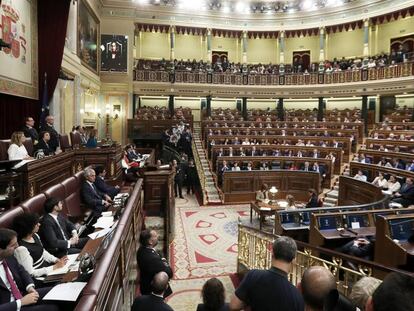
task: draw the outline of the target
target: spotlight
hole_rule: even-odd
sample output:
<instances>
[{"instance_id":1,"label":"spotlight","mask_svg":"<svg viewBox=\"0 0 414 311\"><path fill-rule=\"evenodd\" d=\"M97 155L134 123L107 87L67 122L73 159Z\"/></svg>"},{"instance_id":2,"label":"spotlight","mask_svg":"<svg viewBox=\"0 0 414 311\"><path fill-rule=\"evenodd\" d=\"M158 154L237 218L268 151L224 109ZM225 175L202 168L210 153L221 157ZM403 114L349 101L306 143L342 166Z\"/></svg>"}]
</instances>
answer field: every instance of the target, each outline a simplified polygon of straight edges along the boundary
<instances>
[{"instance_id":1,"label":"spotlight","mask_svg":"<svg viewBox=\"0 0 414 311\"><path fill-rule=\"evenodd\" d=\"M243 13L245 9L245 4L242 2L238 2L235 7L236 11L236 12L241 13Z\"/></svg>"},{"instance_id":2,"label":"spotlight","mask_svg":"<svg viewBox=\"0 0 414 311\"><path fill-rule=\"evenodd\" d=\"M305 0L302 4L302 8L305 10L310 10L312 8L313 4L314 3L310 0Z\"/></svg>"}]
</instances>

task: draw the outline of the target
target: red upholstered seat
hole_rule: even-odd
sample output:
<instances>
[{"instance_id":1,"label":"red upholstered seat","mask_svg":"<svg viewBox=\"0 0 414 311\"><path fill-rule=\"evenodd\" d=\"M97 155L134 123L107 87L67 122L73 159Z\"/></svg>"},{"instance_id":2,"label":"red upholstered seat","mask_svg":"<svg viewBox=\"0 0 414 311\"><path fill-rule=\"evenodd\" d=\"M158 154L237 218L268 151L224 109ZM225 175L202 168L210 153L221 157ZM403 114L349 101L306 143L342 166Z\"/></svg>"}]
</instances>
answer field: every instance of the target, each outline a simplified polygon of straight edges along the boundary
<instances>
[{"instance_id":1,"label":"red upholstered seat","mask_svg":"<svg viewBox=\"0 0 414 311\"><path fill-rule=\"evenodd\" d=\"M20 204L20 205L24 210L26 212L36 213L40 215L44 214L44 204L47 198L46 198L45 194L41 193L31 198Z\"/></svg>"},{"instance_id":2,"label":"red upholstered seat","mask_svg":"<svg viewBox=\"0 0 414 311\"><path fill-rule=\"evenodd\" d=\"M68 209L66 205L64 200L66 196L65 189L65 187L61 184L57 184L46 190L45 195L46 193L47 198L51 198L53 197L63 201L63 209L62 211L64 215L67 215L68 213Z\"/></svg>"},{"instance_id":3,"label":"red upholstered seat","mask_svg":"<svg viewBox=\"0 0 414 311\"><path fill-rule=\"evenodd\" d=\"M19 207L16 207L3 213L0 218L0 228L11 228L13 221L14 217L15 217L24 213L24 211L22 207L18 206Z\"/></svg>"},{"instance_id":4,"label":"red upholstered seat","mask_svg":"<svg viewBox=\"0 0 414 311\"><path fill-rule=\"evenodd\" d=\"M8 160L8 155L7 151L9 147L10 143L10 140L0 140L0 160Z\"/></svg>"},{"instance_id":5,"label":"red upholstered seat","mask_svg":"<svg viewBox=\"0 0 414 311\"><path fill-rule=\"evenodd\" d=\"M60 148L64 151L72 149L70 144L69 143L69 138L67 134L62 134L61 136L60 134L59 140L60 144Z\"/></svg>"},{"instance_id":6,"label":"red upholstered seat","mask_svg":"<svg viewBox=\"0 0 414 311\"><path fill-rule=\"evenodd\" d=\"M34 147L33 142L31 139L26 137L25 142L23 144L25 147L29 155L32 156L33 154Z\"/></svg>"},{"instance_id":7,"label":"red upholstered seat","mask_svg":"<svg viewBox=\"0 0 414 311\"><path fill-rule=\"evenodd\" d=\"M75 133L71 132L70 134L71 144L72 147L79 147L81 144L81 138L79 133Z\"/></svg>"},{"instance_id":8,"label":"red upholstered seat","mask_svg":"<svg viewBox=\"0 0 414 311\"><path fill-rule=\"evenodd\" d=\"M82 179L78 177L70 177L62 182L62 186L64 187L65 194L64 205L67 209L67 214L72 217L78 217L83 215L84 211L81 206L80 193L81 181Z\"/></svg>"}]
</instances>

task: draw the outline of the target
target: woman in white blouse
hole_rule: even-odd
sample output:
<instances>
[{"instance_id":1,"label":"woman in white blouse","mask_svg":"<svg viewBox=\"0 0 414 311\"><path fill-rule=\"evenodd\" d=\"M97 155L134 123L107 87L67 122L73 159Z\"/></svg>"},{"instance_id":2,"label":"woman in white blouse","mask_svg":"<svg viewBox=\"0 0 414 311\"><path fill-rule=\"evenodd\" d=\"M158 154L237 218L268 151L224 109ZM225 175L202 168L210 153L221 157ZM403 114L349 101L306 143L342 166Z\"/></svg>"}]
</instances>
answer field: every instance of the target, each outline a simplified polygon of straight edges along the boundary
<instances>
[{"instance_id":1,"label":"woman in white blouse","mask_svg":"<svg viewBox=\"0 0 414 311\"><path fill-rule=\"evenodd\" d=\"M65 256L60 259L52 255L44 249L41 241L37 233L40 227L39 218L36 214L29 213L25 213L16 217L13 222L13 227L17 233L19 242L19 247L15 249L14 255L19 263L32 277L36 279L38 284L41 284L41 281L37 279L42 276L46 276L51 272L56 269L63 267L67 261L67 257Z\"/></svg>"},{"instance_id":2,"label":"woman in white blouse","mask_svg":"<svg viewBox=\"0 0 414 311\"><path fill-rule=\"evenodd\" d=\"M372 184L382 189L387 189L388 187L388 181L386 180L381 172L379 172L377 177L373 180Z\"/></svg>"},{"instance_id":3,"label":"woman in white blouse","mask_svg":"<svg viewBox=\"0 0 414 311\"><path fill-rule=\"evenodd\" d=\"M399 191L401 187L401 185L398 180L397 180L395 176L391 175L388 181L388 189L385 193L392 194Z\"/></svg>"},{"instance_id":4,"label":"woman in white blouse","mask_svg":"<svg viewBox=\"0 0 414 311\"><path fill-rule=\"evenodd\" d=\"M25 137L23 132L17 131L19 132L13 132L13 133L11 137L11 143L8 149L8 156L10 161L15 160L29 160L34 158L30 157L24 145Z\"/></svg>"}]
</instances>

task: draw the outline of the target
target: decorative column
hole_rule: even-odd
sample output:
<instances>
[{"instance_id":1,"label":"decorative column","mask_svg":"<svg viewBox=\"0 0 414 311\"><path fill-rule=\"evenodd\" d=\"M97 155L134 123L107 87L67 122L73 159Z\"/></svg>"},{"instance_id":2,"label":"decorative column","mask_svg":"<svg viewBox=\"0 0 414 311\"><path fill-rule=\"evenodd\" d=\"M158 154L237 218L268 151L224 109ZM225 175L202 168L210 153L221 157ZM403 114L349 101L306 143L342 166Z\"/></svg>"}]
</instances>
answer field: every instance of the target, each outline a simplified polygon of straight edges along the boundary
<instances>
[{"instance_id":1,"label":"decorative column","mask_svg":"<svg viewBox=\"0 0 414 311\"><path fill-rule=\"evenodd\" d=\"M174 47L175 49L175 26L170 26L170 60L174 60L175 58Z\"/></svg>"},{"instance_id":2,"label":"decorative column","mask_svg":"<svg viewBox=\"0 0 414 311\"><path fill-rule=\"evenodd\" d=\"M368 97L367 95L363 95L362 98L361 115L364 121L365 134L368 134Z\"/></svg>"},{"instance_id":3,"label":"decorative column","mask_svg":"<svg viewBox=\"0 0 414 311\"><path fill-rule=\"evenodd\" d=\"M211 116L211 95L209 95L206 97L206 101L207 115L208 117Z\"/></svg>"},{"instance_id":4,"label":"decorative column","mask_svg":"<svg viewBox=\"0 0 414 311\"><path fill-rule=\"evenodd\" d=\"M207 60L211 62L212 60L212 35L211 28L208 28L207 31L206 44L207 42Z\"/></svg>"},{"instance_id":5,"label":"decorative column","mask_svg":"<svg viewBox=\"0 0 414 311\"><path fill-rule=\"evenodd\" d=\"M242 113L243 119L244 117L246 121L247 119L247 97L243 97L242 100Z\"/></svg>"},{"instance_id":6,"label":"decorative column","mask_svg":"<svg viewBox=\"0 0 414 311\"><path fill-rule=\"evenodd\" d=\"M280 33L279 42L279 47L280 51L279 62L280 64L284 64L284 57L285 39L285 31L282 30Z\"/></svg>"},{"instance_id":7,"label":"decorative column","mask_svg":"<svg viewBox=\"0 0 414 311\"><path fill-rule=\"evenodd\" d=\"M284 100L283 98L279 98L278 101L277 106L277 110L278 120L280 121L284 121Z\"/></svg>"},{"instance_id":8,"label":"decorative column","mask_svg":"<svg viewBox=\"0 0 414 311\"><path fill-rule=\"evenodd\" d=\"M248 31L244 30L242 36L242 63L246 64L247 62L247 32Z\"/></svg>"},{"instance_id":9,"label":"decorative column","mask_svg":"<svg viewBox=\"0 0 414 311\"><path fill-rule=\"evenodd\" d=\"M320 47L319 61L322 62L325 60L325 27L320 27L319 32L319 49Z\"/></svg>"},{"instance_id":10,"label":"decorative column","mask_svg":"<svg viewBox=\"0 0 414 311\"><path fill-rule=\"evenodd\" d=\"M170 113L173 117L174 113L174 108L175 110L174 103L174 95L170 95L169 98L168 102L168 106L170 111Z\"/></svg>"},{"instance_id":11,"label":"decorative column","mask_svg":"<svg viewBox=\"0 0 414 311\"><path fill-rule=\"evenodd\" d=\"M323 97L319 97L318 100L318 113L317 117L318 121L322 121L324 114L324 99Z\"/></svg>"},{"instance_id":12,"label":"decorative column","mask_svg":"<svg viewBox=\"0 0 414 311\"><path fill-rule=\"evenodd\" d=\"M369 55L369 19L365 19L364 22L363 28L364 30L364 37L363 54L364 58L367 58Z\"/></svg>"}]
</instances>

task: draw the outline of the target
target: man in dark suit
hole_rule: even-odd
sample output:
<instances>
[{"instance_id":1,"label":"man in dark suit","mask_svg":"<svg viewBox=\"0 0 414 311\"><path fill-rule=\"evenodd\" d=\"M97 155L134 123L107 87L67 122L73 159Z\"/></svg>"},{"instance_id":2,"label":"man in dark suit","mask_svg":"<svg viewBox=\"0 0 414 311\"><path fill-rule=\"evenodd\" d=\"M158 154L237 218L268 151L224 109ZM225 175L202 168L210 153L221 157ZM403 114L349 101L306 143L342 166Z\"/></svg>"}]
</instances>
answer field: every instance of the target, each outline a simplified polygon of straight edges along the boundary
<instances>
[{"instance_id":1,"label":"man in dark suit","mask_svg":"<svg viewBox=\"0 0 414 311\"><path fill-rule=\"evenodd\" d=\"M96 180L96 175L95 171L91 168L86 168L84 171L85 180L82 186L81 191L81 196L83 201L93 212L95 216L98 216L110 206L111 198L106 194L100 192L94 184Z\"/></svg>"},{"instance_id":2,"label":"man in dark suit","mask_svg":"<svg viewBox=\"0 0 414 311\"><path fill-rule=\"evenodd\" d=\"M36 144L39 139L39 136L37 131L34 127L35 122L33 118L31 117L26 117L25 120L25 125L22 130L26 138L27 137L32 139L33 144Z\"/></svg>"},{"instance_id":3,"label":"man in dark suit","mask_svg":"<svg viewBox=\"0 0 414 311\"><path fill-rule=\"evenodd\" d=\"M164 294L168 287L169 276L163 271L156 274L153 279L151 284L152 286L152 291L150 295L144 295L139 297L135 299L131 309L131 311L174 311L171 307L164 302Z\"/></svg>"},{"instance_id":4,"label":"man in dark suit","mask_svg":"<svg viewBox=\"0 0 414 311\"><path fill-rule=\"evenodd\" d=\"M117 184L115 187L110 185L105 182L106 170L103 166L99 166L95 167L96 178L94 184L99 192L106 194L112 199L120 192L120 188Z\"/></svg>"},{"instance_id":5,"label":"man in dark suit","mask_svg":"<svg viewBox=\"0 0 414 311\"><path fill-rule=\"evenodd\" d=\"M42 224L40 228L40 235L46 249L52 254L59 258L68 254L73 254L80 253L88 240L88 238L79 238L76 228L73 224L59 213L62 211L63 206L62 202L55 198L48 198L44 205L44 211L45 213L42 220Z\"/></svg>"},{"instance_id":6,"label":"man in dark suit","mask_svg":"<svg viewBox=\"0 0 414 311\"><path fill-rule=\"evenodd\" d=\"M414 204L414 185L413 178L407 176L405 184L402 185L399 191L395 193L392 202L398 203L404 205L402 206L407 207L410 205Z\"/></svg>"},{"instance_id":7,"label":"man in dark suit","mask_svg":"<svg viewBox=\"0 0 414 311\"><path fill-rule=\"evenodd\" d=\"M154 249L158 242L158 235L156 231L152 230L143 230L140 235L140 246L137 253L137 261L138 267L140 271L140 288L141 294L146 295L150 295L152 290L151 283L153 279L156 274L163 271L167 274L170 279L173 275L172 270L165 258L161 257L159 253ZM173 292L169 286L164 293L164 297L168 296Z\"/></svg>"},{"instance_id":8,"label":"man in dark suit","mask_svg":"<svg viewBox=\"0 0 414 311\"><path fill-rule=\"evenodd\" d=\"M59 146L59 133L55 130L54 125L54 117L50 115L46 117L45 123L40 130L49 132L50 136L50 138L49 145L53 152L57 152L56 151Z\"/></svg>"},{"instance_id":9,"label":"man in dark suit","mask_svg":"<svg viewBox=\"0 0 414 311\"><path fill-rule=\"evenodd\" d=\"M49 143L50 139L50 135L49 132L43 131L40 134L40 138L38 142L34 147L34 154L36 155L37 152L39 152L39 150L42 150L44 155L46 156L53 155L54 153L53 149L51 148Z\"/></svg>"},{"instance_id":10,"label":"man in dark suit","mask_svg":"<svg viewBox=\"0 0 414 311\"><path fill-rule=\"evenodd\" d=\"M17 235L15 231L8 229L1 228L0 231L0 310L5 311L13 311L20 310L23 306L23 310L32 311L57 311L60 309L55 305L45 303L42 299L51 288L41 288L37 290L35 288L34 282L28 273L17 261L13 255L15 249L19 246L17 242Z\"/></svg>"}]
</instances>

